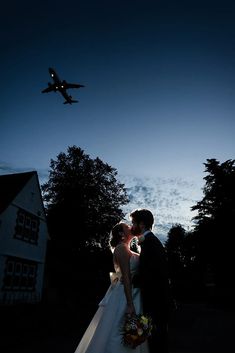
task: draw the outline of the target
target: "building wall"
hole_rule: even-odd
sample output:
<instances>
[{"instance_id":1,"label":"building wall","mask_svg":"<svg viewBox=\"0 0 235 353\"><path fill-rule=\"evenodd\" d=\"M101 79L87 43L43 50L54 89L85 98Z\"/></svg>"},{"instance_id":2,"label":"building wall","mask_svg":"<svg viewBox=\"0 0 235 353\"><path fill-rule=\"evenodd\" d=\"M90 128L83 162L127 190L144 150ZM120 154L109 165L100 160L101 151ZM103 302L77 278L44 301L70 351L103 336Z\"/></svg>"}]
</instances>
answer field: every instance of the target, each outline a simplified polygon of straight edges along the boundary
<instances>
[{"instance_id":1,"label":"building wall","mask_svg":"<svg viewBox=\"0 0 235 353\"><path fill-rule=\"evenodd\" d=\"M8 303L15 302L32 302L40 300L42 291L45 258L48 235L46 220L37 177L35 174L25 186L9 206L0 216L0 302ZM10 290L6 287L4 279L6 274L7 263L12 260L13 263L18 266L27 270L27 262L37 268L37 272L35 288L30 290L17 290L17 287ZM34 215L37 220L39 226L37 242L35 243L31 243L15 236L16 222L19 209L27 212L31 215Z\"/></svg>"},{"instance_id":2,"label":"building wall","mask_svg":"<svg viewBox=\"0 0 235 353\"><path fill-rule=\"evenodd\" d=\"M15 233L15 229L17 216L17 213L19 209L16 204L12 204L1 214L0 239L0 253L14 256L18 256L28 258L40 262L44 262L45 255L46 251L47 239L48 235L46 222L44 220L39 218L39 225L38 240L37 244L32 244L23 240L14 237Z\"/></svg>"},{"instance_id":3,"label":"building wall","mask_svg":"<svg viewBox=\"0 0 235 353\"><path fill-rule=\"evenodd\" d=\"M3 285L4 272L5 264L5 256L1 255L0 256L0 292L1 294L1 290Z\"/></svg>"},{"instance_id":4,"label":"building wall","mask_svg":"<svg viewBox=\"0 0 235 353\"><path fill-rule=\"evenodd\" d=\"M40 264L36 262L27 259L8 256L1 256L0 258L2 273L1 279L0 302L2 304L9 304L26 302L27 303L37 302L41 300L42 293L43 275L43 270L44 264ZM33 272L29 270L33 268ZM27 270L25 274L25 269Z\"/></svg>"}]
</instances>

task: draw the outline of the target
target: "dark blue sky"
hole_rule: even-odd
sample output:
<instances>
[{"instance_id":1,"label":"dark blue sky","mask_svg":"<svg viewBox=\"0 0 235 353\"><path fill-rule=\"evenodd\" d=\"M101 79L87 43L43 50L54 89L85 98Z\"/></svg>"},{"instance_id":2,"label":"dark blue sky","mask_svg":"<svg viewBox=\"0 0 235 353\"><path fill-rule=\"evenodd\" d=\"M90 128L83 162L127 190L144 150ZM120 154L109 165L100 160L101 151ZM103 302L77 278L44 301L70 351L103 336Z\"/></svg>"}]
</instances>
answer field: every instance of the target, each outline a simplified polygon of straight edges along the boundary
<instances>
[{"instance_id":1,"label":"dark blue sky","mask_svg":"<svg viewBox=\"0 0 235 353\"><path fill-rule=\"evenodd\" d=\"M6 3L1 15L1 81L0 152L1 172L17 170L36 169L42 175L49 167L50 158L55 159L59 152L66 151L68 146L77 145L93 158L97 156L117 169L121 174L143 177L179 178L197 182L202 180L206 158L216 158L221 161L234 158L235 114L235 5L233 1L129 1L48 1L19 1ZM86 84L85 88L69 91L80 102L71 106L63 104L63 98L57 93L40 94L50 80L48 68L53 66L61 78L70 82Z\"/></svg>"}]
</instances>

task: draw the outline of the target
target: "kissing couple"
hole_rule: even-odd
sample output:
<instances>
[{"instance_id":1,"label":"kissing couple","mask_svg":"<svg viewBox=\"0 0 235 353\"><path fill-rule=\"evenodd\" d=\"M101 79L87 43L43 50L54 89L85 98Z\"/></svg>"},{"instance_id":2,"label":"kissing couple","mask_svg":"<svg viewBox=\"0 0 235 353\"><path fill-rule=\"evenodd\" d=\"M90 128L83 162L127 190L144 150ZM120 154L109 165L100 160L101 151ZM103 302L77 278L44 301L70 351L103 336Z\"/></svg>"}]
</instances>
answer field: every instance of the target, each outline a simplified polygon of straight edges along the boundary
<instances>
[{"instance_id":1,"label":"kissing couple","mask_svg":"<svg viewBox=\"0 0 235 353\"><path fill-rule=\"evenodd\" d=\"M123 344L121 329L127 316L131 317L141 314L148 315L153 320L154 328L149 338L135 348L135 353L168 353L168 330L169 308L169 283L167 265L167 261L164 247L161 242L152 231L154 223L154 218L152 212L147 209L136 209L130 213L131 226L121 221L113 227L110 234L110 246L113 252L113 261L115 272L111 277L111 284L102 300L101 301L97 310L78 345L75 353L130 353L132 349ZM130 249L130 245L132 240L135 235L138 239L138 243L140 247L140 254L135 252Z\"/></svg>"}]
</instances>

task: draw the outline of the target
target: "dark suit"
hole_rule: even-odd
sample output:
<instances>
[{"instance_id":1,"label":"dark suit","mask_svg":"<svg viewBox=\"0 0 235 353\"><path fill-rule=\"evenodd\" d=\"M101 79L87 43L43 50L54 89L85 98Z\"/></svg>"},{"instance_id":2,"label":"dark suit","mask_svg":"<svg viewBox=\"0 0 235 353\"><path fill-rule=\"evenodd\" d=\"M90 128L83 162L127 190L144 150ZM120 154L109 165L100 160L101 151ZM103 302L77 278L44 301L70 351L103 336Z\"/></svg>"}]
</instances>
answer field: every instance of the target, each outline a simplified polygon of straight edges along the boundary
<instances>
[{"instance_id":1,"label":"dark suit","mask_svg":"<svg viewBox=\"0 0 235 353\"><path fill-rule=\"evenodd\" d=\"M168 353L168 339L167 328L169 313L169 286L166 255L164 248L159 239L151 232L147 234L146 233L144 241L140 244L141 248L139 275L139 285L141 290L143 302L143 308L144 314L148 314L151 316L156 327L152 335L149 339L149 345L150 353Z\"/></svg>"}]
</instances>

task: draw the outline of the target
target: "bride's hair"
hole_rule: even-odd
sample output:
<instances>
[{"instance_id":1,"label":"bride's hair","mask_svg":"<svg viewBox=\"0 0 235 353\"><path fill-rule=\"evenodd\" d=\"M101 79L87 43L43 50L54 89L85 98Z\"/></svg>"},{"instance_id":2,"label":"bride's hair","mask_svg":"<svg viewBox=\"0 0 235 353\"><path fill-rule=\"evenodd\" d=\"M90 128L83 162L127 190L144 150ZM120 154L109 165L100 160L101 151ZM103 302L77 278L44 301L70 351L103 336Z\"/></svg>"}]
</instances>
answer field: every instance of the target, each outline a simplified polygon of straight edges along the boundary
<instances>
[{"instance_id":1,"label":"bride's hair","mask_svg":"<svg viewBox=\"0 0 235 353\"><path fill-rule=\"evenodd\" d=\"M114 248L123 240L123 224L121 223L117 223L112 229L110 233L110 245L113 249Z\"/></svg>"}]
</instances>

